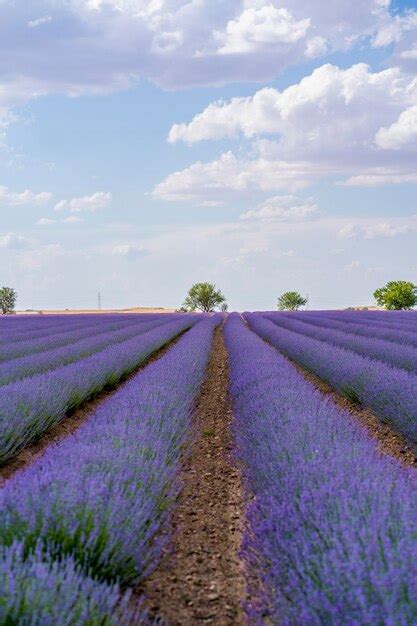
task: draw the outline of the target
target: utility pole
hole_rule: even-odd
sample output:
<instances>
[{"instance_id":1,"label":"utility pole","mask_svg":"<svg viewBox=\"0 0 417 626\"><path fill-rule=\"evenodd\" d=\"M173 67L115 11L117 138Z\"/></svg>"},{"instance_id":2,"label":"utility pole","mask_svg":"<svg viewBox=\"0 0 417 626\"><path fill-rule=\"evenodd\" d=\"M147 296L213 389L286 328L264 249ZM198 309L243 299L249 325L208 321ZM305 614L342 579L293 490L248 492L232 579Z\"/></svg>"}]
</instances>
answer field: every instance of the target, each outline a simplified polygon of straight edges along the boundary
<instances>
[{"instance_id":1,"label":"utility pole","mask_svg":"<svg viewBox=\"0 0 417 626\"><path fill-rule=\"evenodd\" d=\"M101 294L102 293L98 292L98 310L101 310Z\"/></svg>"}]
</instances>

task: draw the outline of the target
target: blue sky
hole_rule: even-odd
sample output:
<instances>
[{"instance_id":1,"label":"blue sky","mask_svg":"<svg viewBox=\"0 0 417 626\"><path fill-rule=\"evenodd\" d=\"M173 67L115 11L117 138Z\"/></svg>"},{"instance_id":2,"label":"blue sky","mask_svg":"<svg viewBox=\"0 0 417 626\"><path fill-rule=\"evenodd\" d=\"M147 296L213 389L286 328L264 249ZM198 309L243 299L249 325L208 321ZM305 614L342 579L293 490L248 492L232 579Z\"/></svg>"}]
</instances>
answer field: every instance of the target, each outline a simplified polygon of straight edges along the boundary
<instances>
[{"instance_id":1,"label":"blue sky","mask_svg":"<svg viewBox=\"0 0 417 626\"><path fill-rule=\"evenodd\" d=\"M372 290L392 279L417 280L417 4L376 0L355 4L342 0L330 9L317 0L230 0L226 2L165 0L35 0L31 3L0 1L0 241L1 283L17 288L20 308L94 306L100 289L104 306L179 306L193 281L214 281L227 295L231 309L274 308L278 294L291 288L309 294L311 309L372 303Z\"/></svg>"}]
</instances>

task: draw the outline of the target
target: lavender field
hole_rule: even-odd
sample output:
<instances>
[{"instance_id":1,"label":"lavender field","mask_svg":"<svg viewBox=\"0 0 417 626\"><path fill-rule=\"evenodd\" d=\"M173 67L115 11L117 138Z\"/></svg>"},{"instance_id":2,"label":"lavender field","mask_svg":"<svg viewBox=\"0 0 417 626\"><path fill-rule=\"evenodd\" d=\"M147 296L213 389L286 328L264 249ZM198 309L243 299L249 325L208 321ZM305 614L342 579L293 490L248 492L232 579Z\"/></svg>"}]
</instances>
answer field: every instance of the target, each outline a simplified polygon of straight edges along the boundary
<instances>
[{"instance_id":1,"label":"lavender field","mask_svg":"<svg viewBox=\"0 0 417 626\"><path fill-rule=\"evenodd\" d=\"M297 312L132 314L5 316L0 320L0 625L129 626L136 624L195 624L411 626L417 622L417 312L348 311L307 311Z\"/></svg>"}]
</instances>

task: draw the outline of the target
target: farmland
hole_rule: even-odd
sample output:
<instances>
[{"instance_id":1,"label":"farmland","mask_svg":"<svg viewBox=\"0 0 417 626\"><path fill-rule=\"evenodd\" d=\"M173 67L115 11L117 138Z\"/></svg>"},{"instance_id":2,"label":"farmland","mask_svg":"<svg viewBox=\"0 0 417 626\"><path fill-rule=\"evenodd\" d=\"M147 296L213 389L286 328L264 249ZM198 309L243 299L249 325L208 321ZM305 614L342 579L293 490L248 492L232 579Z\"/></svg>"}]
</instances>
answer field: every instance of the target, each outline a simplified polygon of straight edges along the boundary
<instances>
[{"instance_id":1,"label":"farmland","mask_svg":"<svg viewBox=\"0 0 417 626\"><path fill-rule=\"evenodd\" d=\"M303 312L106 314L5 316L0 321L0 624L91 626L147 624L372 625L417 624L417 590L415 568L417 553L417 312L348 311L307 311Z\"/></svg>"}]
</instances>

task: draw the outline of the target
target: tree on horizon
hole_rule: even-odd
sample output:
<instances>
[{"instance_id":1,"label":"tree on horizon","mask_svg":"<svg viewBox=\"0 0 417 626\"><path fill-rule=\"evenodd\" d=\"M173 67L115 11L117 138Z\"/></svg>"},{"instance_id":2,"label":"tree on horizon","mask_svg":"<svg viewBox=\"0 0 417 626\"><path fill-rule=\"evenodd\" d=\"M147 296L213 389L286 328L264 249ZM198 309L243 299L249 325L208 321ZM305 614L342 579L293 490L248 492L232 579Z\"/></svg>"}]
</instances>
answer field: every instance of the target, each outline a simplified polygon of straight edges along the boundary
<instances>
[{"instance_id":1,"label":"tree on horizon","mask_svg":"<svg viewBox=\"0 0 417 626\"><path fill-rule=\"evenodd\" d=\"M227 309L226 299L220 290L217 290L215 285L207 282L194 284L190 289L185 300L182 308L188 311L193 311L200 310L203 312L212 312L217 307L221 307L221 310L225 310L225 306Z\"/></svg>"},{"instance_id":2,"label":"tree on horizon","mask_svg":"<svg viewBox=\"0 0 417 626\"><path fill-rule=\"evenodd\" d=\"M413 282L399 280L401 281L389 281L385 286L375 290L373 295L379 306L383 307L388 310L408 310L417 305L417 287Z\"/></svg>"},{"instance_id":3,"label":"tree on horizon","mask_svg":"<svg viewBox=\"0 0 417 626\"><path fill-rule=\"evenodd\" d=\"M292 311L297 310L301 307L307 305L308 299L303 297L298 292L294 291L289 291L281 295L278 299L277 308L282 311L287 310Z\"/></svg>"}]
</instances>

